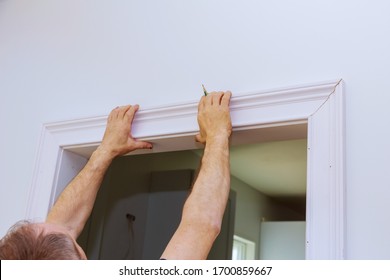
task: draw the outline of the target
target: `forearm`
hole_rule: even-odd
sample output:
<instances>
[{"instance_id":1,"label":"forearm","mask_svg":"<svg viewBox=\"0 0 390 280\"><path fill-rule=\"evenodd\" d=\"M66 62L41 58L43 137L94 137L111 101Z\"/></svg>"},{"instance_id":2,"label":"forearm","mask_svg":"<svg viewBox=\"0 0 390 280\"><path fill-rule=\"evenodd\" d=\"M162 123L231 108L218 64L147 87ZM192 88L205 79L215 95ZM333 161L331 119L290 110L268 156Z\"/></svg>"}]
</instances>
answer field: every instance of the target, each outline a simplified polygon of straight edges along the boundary
<instances>
[{"instance_id":1,"label":"forearm","mask_svg":"<svg viewBox=\"0 0 390 280\"><path fill-rule=\"evenodd\" d=\"M200 170L196 181L183 209L183 220L204 222L215 226L215 228L219 228L221 223L230 189L230 174L229 151L229 144L227 138L222 138L218 139L214 139L206 143L206 144Z\"/></svg>"},{"instance_id":2,"label":"forearm","mask_svg":"<svg viewBox=\"0 0 390 280\"><path fill-rule=\"evenodd\" d=\"M228 138L220 140L207 142L204 153L200 170L197 179L189 196L185 203L180 224L177 230L162 255L162 258L171 259L206 259L214 241L219 233L224 212L229 194L230 186L230 176L229 155Z\"/></svg>"},{"instance_id":3,"label":"forearm","mask_svg":"<svg viewBox=\"0 0 390 280\"><path fill-rule=\"evenodd\" d=\"M68 185L61 194L47 216L46 222L62 225L68 229L75 238L80 234L91 212L99 189L105 174L114 157L102 149L98 148L92 155L86 165L81 171Z\"/></svg>"}]
</instances>

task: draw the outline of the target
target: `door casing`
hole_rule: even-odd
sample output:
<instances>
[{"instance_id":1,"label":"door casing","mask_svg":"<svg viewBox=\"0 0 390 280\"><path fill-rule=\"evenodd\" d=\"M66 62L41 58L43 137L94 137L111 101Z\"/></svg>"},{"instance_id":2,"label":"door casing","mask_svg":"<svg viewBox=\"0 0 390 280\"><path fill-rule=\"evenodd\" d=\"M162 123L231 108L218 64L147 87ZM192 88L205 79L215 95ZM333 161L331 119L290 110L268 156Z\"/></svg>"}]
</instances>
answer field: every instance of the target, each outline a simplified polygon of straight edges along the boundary
<instances>
[{"instance_id":1,"label":"door casing","mask_svg":"<svg viewBox=\"0 0 390 280\"><path fill-rule=\"evenodd\" d=\"M231 115L233 127L232 142L241 143L250 135L258 135L262 129L306 125L308 144L306 218L306 259L345 259L345 100L342 80L336 80L233 95L231 102ZM82 168L91 154L100 143L106 126L107 116L101 116L44 124L43 126L26 213L26 219L35 220L44 220L59 193L64 189L67 184ZM154 150L149 152L162 152L201 148L193 139L198 130L197 117L197 101L138 111L133 123L132 132L135 138L154 142ZM137 151L138 154L146 151Z\"/></svg>"}]
</instances>

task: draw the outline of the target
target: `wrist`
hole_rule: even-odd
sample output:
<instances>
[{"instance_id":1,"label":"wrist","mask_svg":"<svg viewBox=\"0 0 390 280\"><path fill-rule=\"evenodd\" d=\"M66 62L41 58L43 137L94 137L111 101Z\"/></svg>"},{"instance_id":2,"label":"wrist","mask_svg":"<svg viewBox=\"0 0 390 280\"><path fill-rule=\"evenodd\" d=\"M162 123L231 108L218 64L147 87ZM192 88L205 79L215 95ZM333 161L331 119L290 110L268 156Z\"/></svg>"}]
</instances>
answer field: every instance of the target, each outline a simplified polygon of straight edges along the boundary
<instances>
[{"instance_id":1,"label":"wrist","mask_svg":"<svg viewBox=\"0 0 390 280\"><path fill-rule=\"evenodd\" d=\"M94 151L91 157L91 158L93 157L99 160L100 161L107 162L111 163L113 159L117 156L115 152L109 149L107 149L103 146L101 145Z\"/></svg>"},{"instance_id":2,"label":"wrist","mask_svg":"<svg viewBox=\"0 0 390 280\"><path fill-rule=\"evenodd\" d=\"M208 147L221 147L225 148L229 146L229 136L225 135L218 135L211 137L207 137L205 145Z\"/></svg>"},{"instance_id":3,"label":"wrist","mask_svg":"<svg viewBox=\"0 0 390 280\"><path fill-rule=\"evenodd\" d=\"M230 152L229 145L229 137L224 137L218 136L220 137L215 137L210 139L205 143L205 147L202 160L202 165L213 165L217 164L218 165L226 161L226 160L229 161L229 156Z\"/></svg>"},{"instance_id":4,"label":"wrist","mask_svg":"<svg viewBox=\"0 0 390 280\"><path fill-rule=\"evenodd\" d=\"M227 132L218 132L220 133L212 134L207 135L206 139L206 143L220 143L229 142L230 136L231 133Z\"/></svg>"}]
</instances>

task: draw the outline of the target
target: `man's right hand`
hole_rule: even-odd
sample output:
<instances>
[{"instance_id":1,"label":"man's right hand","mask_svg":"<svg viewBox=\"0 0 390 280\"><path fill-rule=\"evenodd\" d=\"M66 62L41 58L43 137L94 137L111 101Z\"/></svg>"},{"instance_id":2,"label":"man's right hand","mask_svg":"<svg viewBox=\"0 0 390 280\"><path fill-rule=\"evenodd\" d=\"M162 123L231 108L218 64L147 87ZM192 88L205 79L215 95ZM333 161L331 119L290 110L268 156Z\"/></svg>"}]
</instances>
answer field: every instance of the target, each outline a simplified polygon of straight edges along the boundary
<instances>
[{"instance_id":1,"label":"man's right hand","mask_svg":"<svg viewBox=\"0 0 390 280\"><path fill-rule=\"evenodd\" d=\"M204 144L212 139L216 139L221 138L225 139L230 137L232 131L232 127L229 108L231 95L232 95L230 91L222 92L210 92L207 96L203 96L199 103L198 110L198 122L200 130L199 134L195 136L197 141Z\"/></svg>"}]
</instances>

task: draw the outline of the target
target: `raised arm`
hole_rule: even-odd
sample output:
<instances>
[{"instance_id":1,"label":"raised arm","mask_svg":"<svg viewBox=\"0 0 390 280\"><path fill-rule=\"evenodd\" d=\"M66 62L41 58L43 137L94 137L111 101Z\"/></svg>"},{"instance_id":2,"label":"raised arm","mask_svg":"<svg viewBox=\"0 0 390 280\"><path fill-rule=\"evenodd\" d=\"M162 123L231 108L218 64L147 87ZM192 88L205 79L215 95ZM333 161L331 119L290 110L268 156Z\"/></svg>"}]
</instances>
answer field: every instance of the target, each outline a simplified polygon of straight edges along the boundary
<instances>
[{"instance_id":1,"label":"raised arm","mask_svg":"<svg viewBox=\"0 0 390 280\"><path fill-rule=\"evenodd\" d=\"M150 143L136 140L131 136L131 127L135 114L140 106L137 105L133 106L129 105L128 106L118 107L111 112L108 118L106 130L101 144L93 153L86 165L80 172L68 185L61 194L47 216L46 223L56 224L65 227L74 239L78 237L91 213L96 197L104 176L113 159L118 156L126 154L137 149L149 149L153 147Z\"/></svg>"},{"instance_id":2,"label":"raised arm","mask_svg":"<svg viewBox=\"0 0 390 280\"><path fill-rule=\"evenodd\" d=\"M200 129L200 133L195 137L197 141L205 144L204 154L201 163L201 167L198 176L191 192L183 208L182 218L179 226L166 248L161 257L165 259L206 259L213 244L220 231L221 225L229 194L230 188L229 138L232 130L229 108L231 92L216 92L202 97L199 104L198 111L198 121Z\"/></svg>"}]
</instances>

